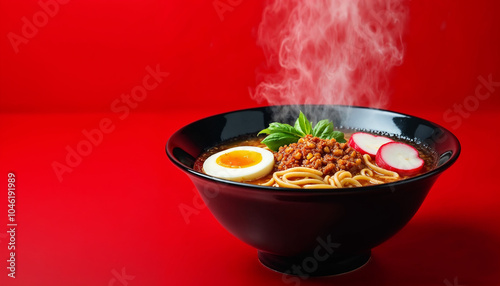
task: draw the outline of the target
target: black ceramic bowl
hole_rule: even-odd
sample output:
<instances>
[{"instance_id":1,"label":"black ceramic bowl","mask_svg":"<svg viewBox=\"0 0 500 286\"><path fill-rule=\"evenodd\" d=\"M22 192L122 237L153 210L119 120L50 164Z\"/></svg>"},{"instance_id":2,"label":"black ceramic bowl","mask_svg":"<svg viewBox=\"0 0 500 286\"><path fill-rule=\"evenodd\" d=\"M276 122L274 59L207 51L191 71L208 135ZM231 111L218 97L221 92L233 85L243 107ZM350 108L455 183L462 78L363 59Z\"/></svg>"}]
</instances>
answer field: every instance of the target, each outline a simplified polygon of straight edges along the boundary
<instances>
[{"instance_id":1,"label":"black ceramic bowl","mask_svg":"<svg viewBox=\"0 0 500 286\"><path fill-rule=\"evenodd\" d=\"M337 274L353 270L363 265L369 260L371 249L391 237L403 227L417 211L438 176L455 162L460 152L460 143L452 133L438 125L423 119L390 111L360 107L316 105L299 106L275 106L241 110L212 116L187 125L172 135L166 146L167 155L174 164L187 174L194 183L205 203L216 218L226 229L241 240L257 249L260 261L271 269L290 274L309 276ZM372 186L334 190L302 190L259 186L229 181L212 177L192 169L195 158L208 148L224 140L250 133L256 134L276 120L293 124L299 110L303 110L308 118L316 122L321 119L327 118L333 121L336 127L385 133L406 138L427 145L437 153L438 161L436 168L419 176L397 182Z\"/></svg>"}]
</instances>

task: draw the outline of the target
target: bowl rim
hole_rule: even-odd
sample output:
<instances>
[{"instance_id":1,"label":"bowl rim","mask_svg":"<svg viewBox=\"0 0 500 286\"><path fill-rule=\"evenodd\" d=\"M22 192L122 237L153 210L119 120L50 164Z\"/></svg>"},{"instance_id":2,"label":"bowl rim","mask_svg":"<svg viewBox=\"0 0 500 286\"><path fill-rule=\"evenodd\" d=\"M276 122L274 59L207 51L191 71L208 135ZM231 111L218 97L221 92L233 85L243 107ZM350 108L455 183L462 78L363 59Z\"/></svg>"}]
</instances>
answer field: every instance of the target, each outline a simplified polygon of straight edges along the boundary
<instances>
[{"instance_id":1,"label":"bowl rim","mask_svg":"<svg viewBox=\"0 0 500 286\"><path fill-rule=\"evenodd\" d=\"M269 193L288 194L305 194L309 195L314 194L351 194L356 193L391 189L395 190L398 186L408 184L438 175L451 166L458 158L461 152L461 145L458 139L452 132L440 125L420 117L390 110L363 106L333 104L286 104L282 105L271 105L249 108L244 108L226 112L222 112L196 120L185 125L175 131L169 138L165 147L168 158L179 168L185 172L209 181L214 181L219 184L227 185L247 189ZM305 106L326 106L346 108L366 109L385 112L390 114L409 117L421 120L427 123L443 130L449 134L457 146L457 149L448 160L441 165L425 173L413 177L398 181L376 185L363 186L350 188L324 189L309 189L297 188L277 187L257 185L241 182L232 181L211 176L201 172L196 171L192 168L186 166L176 159L174 155L169 150L169 146L173 137L187 127L200 121L225 115L239 112L257 110L262 110L268 108L272 108L294 107Z\"/></svg>"}]
</instances>

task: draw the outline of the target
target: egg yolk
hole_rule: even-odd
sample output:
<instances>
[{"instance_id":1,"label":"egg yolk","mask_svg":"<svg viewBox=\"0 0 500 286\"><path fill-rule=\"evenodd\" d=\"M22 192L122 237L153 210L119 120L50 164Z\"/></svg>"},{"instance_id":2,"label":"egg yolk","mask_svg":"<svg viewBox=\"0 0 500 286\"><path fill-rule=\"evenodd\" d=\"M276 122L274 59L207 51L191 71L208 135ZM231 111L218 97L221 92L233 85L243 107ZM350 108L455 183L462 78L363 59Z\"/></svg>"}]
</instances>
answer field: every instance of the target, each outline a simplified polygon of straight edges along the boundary
<instances>
[{"instance_id":1,"label":"egg yolk","mask_svg":"<svg viewBox=\"0 0 500 286\"><path fill-rule=\"evenodd\" d=\"M262 156L259 152L244 150L235 150L224 154L220 156L216 159L216 163L221 166L228 168L244 168L256 165L262 161Z\"/></svg>"}]
</instances>

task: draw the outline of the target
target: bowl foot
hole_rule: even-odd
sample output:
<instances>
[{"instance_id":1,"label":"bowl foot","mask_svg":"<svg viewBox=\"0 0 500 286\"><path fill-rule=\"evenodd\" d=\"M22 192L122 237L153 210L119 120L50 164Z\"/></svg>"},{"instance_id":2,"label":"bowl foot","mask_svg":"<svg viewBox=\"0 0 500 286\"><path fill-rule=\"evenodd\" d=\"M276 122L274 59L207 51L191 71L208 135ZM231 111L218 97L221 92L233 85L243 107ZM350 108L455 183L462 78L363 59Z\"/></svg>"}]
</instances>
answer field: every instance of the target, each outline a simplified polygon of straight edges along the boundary
<instances>
[{"instance_id":1,"label":"bowl foot","mask_svg":"<svg viewBox=\"0 0 500 286\"><path fill-rule=\"evenodd\" d=\"M321 257L312 255L308 256L290 257L280 256L264 252L258 251L258 258L263 265L275 271L291 275L295 275L307 280L308 276L325 276L343 274L358 269L367 263L371 256L371 251L364 253L355 255L339 254L333 254L326 257Z\"/></svg>"}]
</instances>

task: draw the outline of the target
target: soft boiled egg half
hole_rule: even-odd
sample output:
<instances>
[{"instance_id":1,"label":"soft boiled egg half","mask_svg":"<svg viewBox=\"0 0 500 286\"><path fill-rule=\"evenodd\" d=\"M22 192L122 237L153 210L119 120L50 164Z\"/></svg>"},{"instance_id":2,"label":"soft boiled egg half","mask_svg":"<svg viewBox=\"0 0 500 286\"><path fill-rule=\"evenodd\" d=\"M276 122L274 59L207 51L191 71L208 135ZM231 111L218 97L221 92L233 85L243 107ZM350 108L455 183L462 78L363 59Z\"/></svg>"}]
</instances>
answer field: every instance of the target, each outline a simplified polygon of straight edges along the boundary
<instances>
[{"instance_id":1,"label":"soft boiled egg half","mask_svg":"<svg viewBox=\"0 0 500 286\"><path fill-rule=\"evenodd\" d=\"M214 154L206 159L203 165L203 169L206 174L216 177L233 181L241 182L254 180L262 177L271 172L274 166L274 157L271 151L258 147L248 146L241 146L228 149Z\"/></svg>"}]
</instances>

